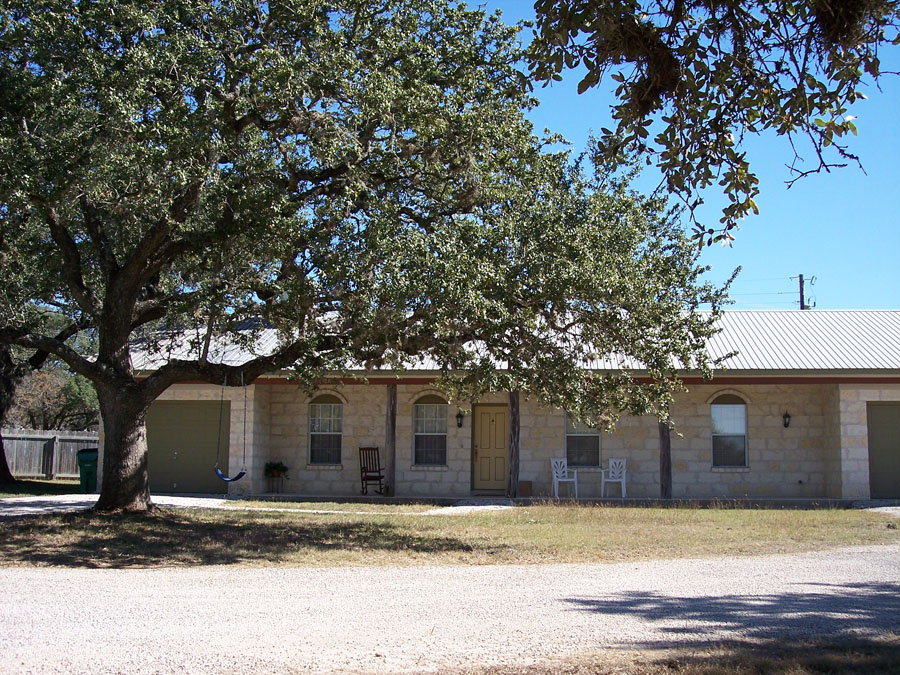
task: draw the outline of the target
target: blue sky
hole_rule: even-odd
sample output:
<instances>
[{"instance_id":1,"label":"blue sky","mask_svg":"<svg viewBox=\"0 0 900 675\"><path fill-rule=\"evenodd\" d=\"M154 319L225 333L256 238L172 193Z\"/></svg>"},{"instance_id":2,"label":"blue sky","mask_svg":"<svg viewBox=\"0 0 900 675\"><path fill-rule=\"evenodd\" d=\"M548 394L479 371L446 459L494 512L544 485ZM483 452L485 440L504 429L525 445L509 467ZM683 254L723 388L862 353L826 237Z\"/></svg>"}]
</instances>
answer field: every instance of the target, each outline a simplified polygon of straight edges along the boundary
<instances>
[{"instance_id":1,"label":"blue sky","mask_svg":"<svg viewBox=\"0 0 900 675\"><path fill-rule=\"evenodd\" d=\"M759 215L745 218L732 247L706 247L701 261L713 268L707 278L716 282L724 281L737 265L743 269L732 289L733 309L786 309L799 308L798 273L807 278L807 297L821 309L900 309L900 139L900 76L883 76L880 82L881 92L871 83L866 90L868 100L857 103L849 113L857 116L858 136L850 141L850 151L860 156L865 172L854 166L807 177L787 188L791 150L786 140L774 135L751 139L746 146L751 167L760 178ZM608 81L580 96L576 92L578 73L568 72L561 83L534 90L542 105L529 115L539 132L546 127L568 138L577 150L583 148L590 130L614 126L608 107L612 99ZM508 24L534 16L532 2L527 0L485 0L487 10L501 9ZM883 46L882 69L900 71L900 47ZM707 194L706 221L717 224L718 194ZM652 173L643 178L650 186L658 180Z\"/></svg>"}]
</instances>

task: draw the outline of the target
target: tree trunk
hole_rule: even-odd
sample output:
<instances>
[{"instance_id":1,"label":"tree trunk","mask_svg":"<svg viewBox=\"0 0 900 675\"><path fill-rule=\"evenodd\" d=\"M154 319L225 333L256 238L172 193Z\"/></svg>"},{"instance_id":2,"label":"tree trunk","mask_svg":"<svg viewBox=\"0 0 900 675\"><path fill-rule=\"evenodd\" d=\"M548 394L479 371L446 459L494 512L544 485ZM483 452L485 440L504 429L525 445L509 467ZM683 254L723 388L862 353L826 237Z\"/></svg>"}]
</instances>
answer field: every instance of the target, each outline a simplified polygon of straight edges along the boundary
<instances>
[{"instance_id":1,"label":"tree trunk","mask_svg":"<svg viewBox=\"0 0 900 675\"><path fill-rule=\"evenodd\" d=\"M387 472L387 484L390 495L396 496L396 441L397 419L397 383L387 384L386 426L385 429L385 441Z\"/></svg>"},{"instance_id":2,"label":"tree trunk","mask_svg":"<svg viewBox=\"0 0 900 675\"><path fill-rule=\"evenodd\" d=\"M103 474L99 500L94 507L95 511L107 513L148 511L154 508L150 498L148 476L148 461L145 419L151 400L134 392L127 392L128 384L118 387L105 385L97 388L104 433L103 450Z\"/></svg>"},{"instance_id":3,"label":"tree trunk","mask_svg":"<svg viewBox=\"0 0 900 675\"><path fill-rule=\"evenodd\" d=\"M0 429L5 424L6 416L12 407L16 389L24 377L24 368L17 367L13 360L10 346L3 343L0 347ZM15 484L16 480L10 470L5 453L5 447L3 443L2 433L0 433L0 484L5 485Z\"/></svg>"},{"instance_id":4,"label":"tree trunk","mask_svg":"<svg viewBox=\"0 0 900 675\"><path fill-rule=\"evenodd\" d=\"M519 448L520 426L520 391L509 391L509 428L508 451L508 478L506 496L510 498L518 498L519 470Z\"/></svg>"},{"instance_id":5,"label":"tree trunk","mask_svg":"<svg viewBox=\"0 0 900 675\"><path fill-rule=\"evenodd\" d=\"M12 474L7 461L5 453L5 448L2 435L2 431L0 431L0 485L10 485L17 482ZM0 411L0 427L2 427L2 420L4 415Z\"/></svg>"},{"instance_id":6,"label":"tree trunk","mask_svg":"<svg viewBox=\"0 0 900 675\"><path fill-rule=\"evenodd\" d=\"M672 476L671 453L670 430L668 423L664 421L659 421L659 443L660 465L660 497L663 499L672 499Z\"/></svg>"}]
</instances>

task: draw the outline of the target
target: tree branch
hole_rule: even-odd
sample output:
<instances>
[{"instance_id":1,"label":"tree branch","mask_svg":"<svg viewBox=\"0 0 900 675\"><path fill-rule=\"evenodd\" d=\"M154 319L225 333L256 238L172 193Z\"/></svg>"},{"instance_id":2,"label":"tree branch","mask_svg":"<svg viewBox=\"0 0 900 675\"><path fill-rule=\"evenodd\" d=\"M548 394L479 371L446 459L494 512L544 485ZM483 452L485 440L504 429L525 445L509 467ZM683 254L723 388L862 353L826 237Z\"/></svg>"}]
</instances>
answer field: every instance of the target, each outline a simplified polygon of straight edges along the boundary
<instances>
[{"instance_id":1,"label":"tree branch","mask_svg":"<svg viewBox=\"0 0 900 675\"><path fill-rule=\"evenodd\" d=\"M89 288L85 284L82 274L82 262L80 253L74 240L69 231L61 225L54 207L49 207L47 211L47 221L52 236L63 256L63 271L68 285L74 298L84 313L97 318L102 310L100 302Z\"/></svg>"},{"instance_id":2,"label":"tree branch","mask_svg":"<svg viewBox=\"0 0 900 675\"><path fill-rule=\"evenodd\" d=\"M68 325L56 335L53 339L59 342L63 343L83 329L87 328L89 324L86 320L82 319ZM44 363L51 353L45 350L38 350L28 359L27 364L32 370L36 370L42 367Z\"/></svg>"},{"instance_id":3,"label":"tree branch","mask_svg":"<svg viewBox=\"0 0 900 675\"><path fill-rule=\"evenodd\" d=\"M97 251L101 266L106 277L111 278L118 266L116 258L110 242L102 228L97 208L85 193L81 193L79 200L86 228Z\"/></svg>"},{"instance_id":4,"label":"tree branch","mask_svg":"<svg viewBox=\"0 0 900 675\"><path fill-rule=\"evenodd\" d=\"M289 367L305 356L320 360L317 356L309 353L307 345L304 341L296 340L270 356L258 357L238 366L233 366L216 363L170 359L167 363L147 377L144 384L153 398L157 397L171 385L181 381L193 379L202 379L214 384L224 383L228 386L236 386L241 383L250 384L261 375Z\"/></svg>"},{"instance_id":5,"label":"tree branch","mask_svg":"<svg viewBox=\"0 0 900 675\"><path fill-rule=\"evenodd\" d=\"M61 359L74 371L92 380L103 379L103 372L101 368L81 355L62 341L58 339L31 333L22 329L10 328L0 328L0 343L14 344L55 355Z\"/></svg>"},{"instance_id":6,"label":"tree branch","mask_svg":"<svg viewBox=\"0 0 900 675\"><path fill-rule=\"evenodd\" d=\"M141 285L159 269L148 271L147 264L151 257L158 253L163 246L173 230L174 224L184 222L192 208L198 201L203 183L203 180L197 180L185 187L173 201L169 208L168 216L160 217L157 222L144 236L134 248L121 270L121 277L126 285L133 290L134 285ZM162 264L166 258L161 258L158 262Z\"/></svg>"}]
</instances>

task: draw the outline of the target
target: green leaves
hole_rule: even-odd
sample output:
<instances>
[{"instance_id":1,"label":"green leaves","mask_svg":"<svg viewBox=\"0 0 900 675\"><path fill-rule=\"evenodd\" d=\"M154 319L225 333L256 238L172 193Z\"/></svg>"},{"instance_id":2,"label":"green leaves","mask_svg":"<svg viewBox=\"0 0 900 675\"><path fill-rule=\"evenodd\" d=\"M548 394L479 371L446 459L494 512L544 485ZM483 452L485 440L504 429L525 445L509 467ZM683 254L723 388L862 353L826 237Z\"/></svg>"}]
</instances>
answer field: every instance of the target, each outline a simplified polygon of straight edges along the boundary
<instances>
[{"instance_id":1,"label":"green leaves","mask_svg":"<svg viewBox=\"0 0 900 675\"><path fill-rule=\"evenodd\" d=\"M881 74L878 50L882 45L899 43L900 11L895 0L879 0L863 3L769 1L676 3L629 0L544 0L536 3L537 25L529 53L532 78L547 81L546 63L569 63L569 57L589 70L579 83L579 93L598 84L607 68L625 64L629 67L610 73L619 102L613 109L616 136L660 167L670 190L692 211L698 192L716 180L729 198L730 205L723 210L721 233L730 232L748 213L755 213L756 179L745 159L734 150L746 133L762 133L769 129L787 137L795 163L805 143L817 161L812 169L802 171L791 165L795 178L858 160L841 138L857 130L846 116L848 106L858 101L863 72L874 78ZM666 126L650 143L646 129L655 120ZM548 40L547 35L567 35L567 41ZM708 229L698 225L698 237Z\"/></svg>"},{"instance_id":2,"label":"green leaves","mask_svg":"<svg viewBox=\"0 0 900 675\"><path fill-rule=\"evenodd\" d=\"M610 172L601 153L589 169L567 165L565 157L546 157L513 185L505 208L494 213L477 231L486 249L505 253L486 260L469 246L460 249L468 284L478 292L454 300L457 311L474 318L480 341L462 344L446 357L445 384L456 398L471 399L491 390L522 390L538 401L577 412L577 417L610 426L622 413L664 415L665 405L680 385L675 371L684 363L708 373L705 339L714 331L713 322L725 292L701 283L696 250L662 202L636 195L627 188L630 171ZM700 305L714 310L710 315L695 312ZM635 370L614 372L622 364Z\"/></svg>"},{"instance_id":3,"label":"green leaves","mask_svg":"<svg viewBox=\"0 0 900 675\"><path fill-rule=\"evenodd\" d=\"M288 0L277 3L168 0L136 7L106 0L74 6L63 0L15 0L0 11L0 72L15 96L14 113L0 120L0 245L11 280L0 291L5 308L54 305L98 335L96 359L57 350L62 358L110 392L126 387L153 395L181 379L223 380L222 344L260 354L239 369L249 377L291 366L306 385L335 372L401 366L427 354L447 375L447 383L474 397L487 390L522 390L543 401L610 424L621 411L662 414L680 363L707 370L703 347L714 317L696 313L697 306L718 307L722 294L700 282L695 250L661 202L636 196L627 186L635 167L622 164L629 143L648 144L651 122L622 106L617 130L605 130L588 170L544 149L557 139L536 140L523 112L533 103L521 85L516 31L481 13L442 0L387 0L376 7L353 1ZM682 192L715 179L711 163L691 140L666 131L674 190ZM25 312L3 316L6 339L33 346L43 331ZM729 157L728 181L752 187L752 178L723 131L715 142ZM135 344L160 365L155 374L139 382L132 376L131 352ZM610 358L637 364L647 381L626 373L600 374ZM563 54L546 69L548 78L582 57ZM266 328L278 330L272 355L256 344ZM596 85L603 62L592 58L584 87ZM627 91L638 92L627 71L614 75ZM555 45L569 45L565 32L553 38Z\"/></svg>"},{"instance_id":4,"label":"green leaves","mask_svg":"<svg viewBox=\"0 0 900 675\"><path fill-rule=\"evenodd\" d=\"M411 238L427 234L474 210L485 194L487 207L497 201L512 166L534 152L534 142L521 110L532 104L522 88L514 29L453 4L426 0L392 1L370 9L357 2L201 3L173 0L136 6L101 0L75 6L61 0L8 3L0 13L0 75L12 102L0 123L0 232L4 254L3 321L37 328L19 308L50 300L74 317L82 317L109 339L101 342L122 359L136 328L158 322L218 334L257 316L282 330L287 342L301 334L313 347L334 344L328 358L312 357L318 368L347 360L320 317L343 313L343 323L359 333L350 340L361 354L380 349L384 330L368 336L382 292L402 314L413 301L400 293L409 286L379 289L371 283L383 261L402 257Z\"/></svg>"}]
</instances>

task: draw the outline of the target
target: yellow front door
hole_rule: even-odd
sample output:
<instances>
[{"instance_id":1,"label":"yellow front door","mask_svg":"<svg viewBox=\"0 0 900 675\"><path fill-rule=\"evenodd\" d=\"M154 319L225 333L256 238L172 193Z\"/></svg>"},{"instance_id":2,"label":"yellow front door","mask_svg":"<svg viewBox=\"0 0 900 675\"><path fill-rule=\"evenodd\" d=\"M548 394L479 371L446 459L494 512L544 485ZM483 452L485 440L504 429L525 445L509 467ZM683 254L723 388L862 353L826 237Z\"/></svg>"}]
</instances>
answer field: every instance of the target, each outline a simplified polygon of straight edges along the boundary
<instances>
[{"instance_id":1,"label":"yellow front door","mask_svg":"<svg viewBox=\"0 0 900 675\"><path fill-rule=\"evenodd\" d=\"M506 488L507 474L507 447L508 411L506 406L497 406L479 405L474 407L473 444L473 490L502 490Z\"/></svg>"}]
</instances>

